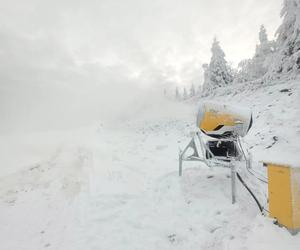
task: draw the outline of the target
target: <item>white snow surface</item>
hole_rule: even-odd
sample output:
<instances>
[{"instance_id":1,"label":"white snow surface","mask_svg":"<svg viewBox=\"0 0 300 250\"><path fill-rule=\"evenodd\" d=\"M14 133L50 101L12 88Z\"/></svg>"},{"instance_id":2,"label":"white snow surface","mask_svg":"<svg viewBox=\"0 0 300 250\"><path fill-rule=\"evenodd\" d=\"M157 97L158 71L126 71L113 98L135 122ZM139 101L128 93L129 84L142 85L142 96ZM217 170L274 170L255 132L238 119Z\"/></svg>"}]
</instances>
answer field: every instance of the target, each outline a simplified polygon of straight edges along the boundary
<instances>
[{"instance_id":1,"label":"white snow surface","mask_svg":"<svg viewBox=\"0 0 300 250\"><path fill-rule=\"evenodd\" d=\"M290 81L268 86L258 84L238 86L220 90L215 96L195 99L188 103L160 103L146 109L138 118L110 123L101 121L86 127L70 130L8 135L0 135L1 178L0 183L0 234L1 250L70 249L74 250L111 249L248 249L276 249L299 250L300 242L300 234L293 236L285 229L273 224L273 220L260 214L256 205L245 189L238 183L237 204L231 205L231 195L229 170L220 168L210 169L198 163L184 163L183 177L178 177L178 149L186 146L190 139L190 133L196 129L195 124L197 109L196 102L206 100L217 102L225 102L247 107L252 109L254 120L253 126L243 141L246 148L253 154L253 168L262 175L267 175L260 161L265 160L279 161L299 166L299 153L300 125L299 117L300 87L299 81ZM242 165L237 169L267 210L267 186L248 174Z\"/></svg>"}]
</instances>

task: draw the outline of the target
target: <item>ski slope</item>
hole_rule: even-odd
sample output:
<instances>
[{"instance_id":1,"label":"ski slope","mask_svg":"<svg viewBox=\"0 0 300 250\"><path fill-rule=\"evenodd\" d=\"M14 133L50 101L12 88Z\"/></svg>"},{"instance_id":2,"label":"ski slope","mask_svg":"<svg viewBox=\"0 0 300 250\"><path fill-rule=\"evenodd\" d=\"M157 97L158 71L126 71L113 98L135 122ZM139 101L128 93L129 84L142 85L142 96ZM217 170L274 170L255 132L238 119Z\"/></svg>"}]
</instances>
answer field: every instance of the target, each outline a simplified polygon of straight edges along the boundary
<instances>
[{"instance_id":1,"label":"ski slope","mask_svg":"<svg viewBox=\"0 0 300 250\"><path fill-rule=\"evenodd\" d=\"M210 169L198 163L191 164L185 163L182 178L178 177L178 150L189 142L190 132L195 131L195 120L198 98L187 103L170 103L166 101L153 105L146 106L143 114L116 122L99 121L88 126L70 130L8 135L0 135L1 178L0 183L0 232L1 250L59 249L63 250L122 249L216 249L279 249L298 250L300 245L300 234L292 236L285 229L274 225L272 219L260 215L258 208L243 186L238 183L237 204L231 205L230 172L226 169ZM230 88L220 90L215 96L202 98L201 101L205 100L226 102L249 107L253 110L254 125L242 143L252 152L254 169L265 176L265 170L259 161L276 156L281 161L286 160L295 165L298 161L300 130L299 112L300 86L297 81L288 81L266 86L259 85L235 86L239 93ZM239 171L267 209L267 186L256 179L248 175L243 166L239 166Z\"/></svg>"}]
</instances>

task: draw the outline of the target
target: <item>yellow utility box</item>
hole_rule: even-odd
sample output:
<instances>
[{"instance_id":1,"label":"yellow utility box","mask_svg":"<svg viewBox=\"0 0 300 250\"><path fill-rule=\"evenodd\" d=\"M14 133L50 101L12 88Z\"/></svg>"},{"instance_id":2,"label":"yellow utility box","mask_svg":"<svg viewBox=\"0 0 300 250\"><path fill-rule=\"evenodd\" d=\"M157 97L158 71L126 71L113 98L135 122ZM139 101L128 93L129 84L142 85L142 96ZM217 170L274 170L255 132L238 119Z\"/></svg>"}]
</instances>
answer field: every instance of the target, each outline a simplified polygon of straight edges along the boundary
<instances>
[{"instance_id":1,"label":"yellow utility box","mask_svg":"<svg viewBox=\"0 0 300 250\"><path fill-rule=\"evenodd\" d=\"M290 232L294 233L300 231L300 168L294 168L288 165L283 165L271 163L265 163L268 168L268 183L269 205L269 213L270 217L276 218L279 224L285 226Z\"/></svg>"}]
</instances>

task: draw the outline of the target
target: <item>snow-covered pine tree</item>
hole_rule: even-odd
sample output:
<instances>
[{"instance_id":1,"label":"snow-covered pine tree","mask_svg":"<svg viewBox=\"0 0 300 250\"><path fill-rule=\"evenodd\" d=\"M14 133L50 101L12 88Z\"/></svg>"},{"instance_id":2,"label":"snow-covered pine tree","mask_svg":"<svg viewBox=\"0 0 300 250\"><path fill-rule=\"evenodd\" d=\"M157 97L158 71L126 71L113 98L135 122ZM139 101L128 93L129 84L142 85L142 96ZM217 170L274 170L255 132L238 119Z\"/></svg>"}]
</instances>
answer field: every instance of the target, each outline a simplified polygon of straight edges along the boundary
<instances>
[{"instance_id":1,"label":"snow-covered pine tree","mask_svg":"<svg viewBox=\"0 0 300 250\"><path fill-rule=\"evenodd\" d=\"M256 47L255 55L254 56L250 65L251 78L254 79L264 76L268 69L270 59L273 52L275 48L274 47L274 43L273 41L269 41L268 38L266 30L264 26L265 25L261 25L259 33L259 43Z\"/></svg>"},{"instance_id":2,"label":"snow-covered pine tree","mask_svg":"<svg viewBox=\"0 0 300 250\"><path fill-rule=\"evenodd\" d=\"M202 91L202 89L201 85L199 85L196 92L196 95L200 95Z\"/></svg>"},{"instance_id":3,"label":"snow-covered pine tree","mask_svg":"<svg viewBox=\"0 0 300 250\"><path fill-rule=\"evenodd\" d=\"M240 62L239 62L236 75L234 81L235 83L239 83L246 82L252 80L253 80L253 63L252 59L245 59Z\"/></svg>"},{"instance_id":4,"label":"snow-covered pine tree","mask_svg":"<svg viewBox=\"0 0 300 250\"><path fill-rule=\"evenodd\" d=\"M167 91L165 87L164 89L164 95L166 98L167 95Z\"/></svg>"},{"instance_id":5,"label":"snow-covered pine tree","mask_svg":"<svg viewBox=\"0 0 300 250\"><path fill-rule=\"evenodd\" d=\"M260 44L264 44L268 43L268 38L266 30L264 26L265 25L261 25L260 27L259 38Z\"/></svg>"},{"instance_id":6,"label":"snow-covered pine tree","mask_svg":"<svg viewBox=\"0 0 300 250\"><path fill-rule=\"evenodd\" d=\"M196 93L195 87L193 83L190 88L190 97L194 97Z\"/></svg>"},{"instance_id":7,"label":"snow-covered pine tree","mask_svg":"<svg viewBox=\"0 0 300 250\"><path fill-rule=\"evenodd\" d=\"M269 41L268 39L267 32L264 26L265 25L261 25L259 33L259 42L256 46L256 50L254 55L252 59L248 59L241 61L238 65L238 69L235 78L234 82L245 82L255 80L264 76L266 73L271 62L272 62L275 49L275 45L274 41Z\"/></svg>"},{"instance_id":8,"label":"snow-covered pine tree","mask_svg":"<svg viewBox=\"0 0 300 250\"><path fill-rule=\"evenodd\" d=\"M204 76L204 78L208 77L204 83L205 91L207 91L207 89L211 90L215 88L224 86L231 83L233 79L232 78L227 61L225 59L225 54L219 44L219 43L216 38L214 38L211 50L212 54L211 60L209 64L207 69L205 69L206 65L203 65L206 76Z\"/></svg>"},{"instance_id":9,"label":"snow-covered pine tree","mask_svg":"<svg viewBox=\"0 0 300 250\"><path fill-rule=\"evenodd\" d=\"M185 101L188 97L187 91L185 87L184 86L183 94L183 98Z\"/></svg>"},{"instance_id":10,"label":"snow-covered pine tree","mask_svg":"<svg viewBox=\"0 0 300 250\"><path fill-rule=\"evenodd\" d=\"M176 85L175 94L175 98L176 100L180 100L181 98L178 87Z\"/></svg>"},{"instance_id":11,"label":"snow-covered pine tree","mask_svg":"<svg viewBox=\"0 0 300 250\"><path fill-rule=\"evenodd\" d=\"M274 74L289 73L289 76L293 76L294 74L298 74L300 70L300 0L284 0L283 7L281 13L281 17L283 17L283 20L276 33L277 37L277 52L270 69L268 73L268 77L273 78Z\"/></svg>"},{"instance_id":12,"label":"snow-covered pine tree","mask_svg":"<svg viewBox=\"0 0 300 250\"><path fill-rule=\"evenodd\" d=\"M211 90L212 89L210 80L209 73L208 64L203 64L202 66L204 74L203 87L203 92L202 92L204 95L209 93Z\"/></svg>"}]
</instances>

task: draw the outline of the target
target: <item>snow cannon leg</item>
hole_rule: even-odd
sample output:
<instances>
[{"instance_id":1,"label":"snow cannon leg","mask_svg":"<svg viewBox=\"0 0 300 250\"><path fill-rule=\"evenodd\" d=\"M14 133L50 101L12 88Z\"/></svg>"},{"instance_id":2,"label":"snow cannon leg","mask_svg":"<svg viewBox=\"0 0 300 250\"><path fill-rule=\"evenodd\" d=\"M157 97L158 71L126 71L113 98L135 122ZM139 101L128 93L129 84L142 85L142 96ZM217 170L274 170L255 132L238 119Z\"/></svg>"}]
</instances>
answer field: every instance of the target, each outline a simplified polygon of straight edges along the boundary
<instances>
[{"instance_id":1,"label":"snow cannon leg","mask_svg":"<svg viewBox=\"0 0 300 250\"><path fill-rule=\"evenodd\" d=\"M233 163L231 166L231 180L232 196L232 204L235 204L236 200L236 171L235 166Z\"/></svg>"},{"instance_id":2,"label":"snow cannon leg","mask_svg":"<svg viewBox=\"0 0 300 250\"><path fill-rule=\"evenodd\" d=\"M179 176L182 176L182 153L180 150L179 155Z\"/></svg>"}]
</instances>

